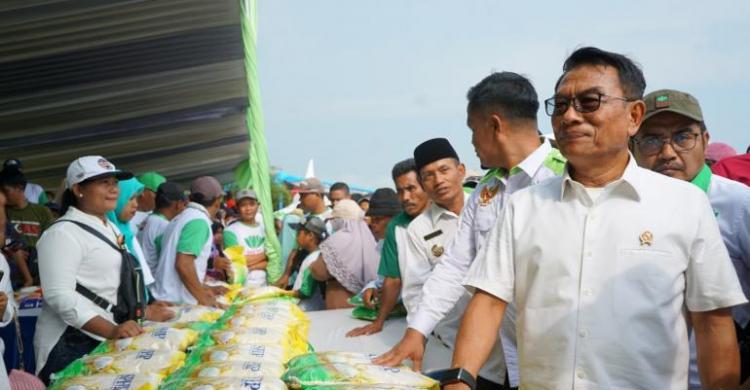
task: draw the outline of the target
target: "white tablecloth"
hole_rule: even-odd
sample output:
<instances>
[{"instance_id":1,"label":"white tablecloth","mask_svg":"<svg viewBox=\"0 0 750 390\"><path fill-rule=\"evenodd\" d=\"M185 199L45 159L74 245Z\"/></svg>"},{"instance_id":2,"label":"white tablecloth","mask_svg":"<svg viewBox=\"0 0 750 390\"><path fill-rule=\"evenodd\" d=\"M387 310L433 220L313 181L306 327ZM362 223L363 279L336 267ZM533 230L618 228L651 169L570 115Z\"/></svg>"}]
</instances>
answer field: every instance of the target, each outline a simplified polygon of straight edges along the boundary
<instances>
[{"instance_id":1,"label":"white tablecloth","mask_svg":"<svg viewBox=\"0 0 750 390\"><path fill-rule=\"evenodd\" d=\"M382 354L391 349L403 336L407 326L405 318L391 319L385 322L382 332L372 335L347 338L346 333L355 328L368 324L369 322L353 318L351 315L352 309L335 310L307 312L310 322L309 342L317 352L332 351L340 351ZM427 345L422 370L426 372L450 367L453 352L431 335Z\"/></svg>"}]
</instances>

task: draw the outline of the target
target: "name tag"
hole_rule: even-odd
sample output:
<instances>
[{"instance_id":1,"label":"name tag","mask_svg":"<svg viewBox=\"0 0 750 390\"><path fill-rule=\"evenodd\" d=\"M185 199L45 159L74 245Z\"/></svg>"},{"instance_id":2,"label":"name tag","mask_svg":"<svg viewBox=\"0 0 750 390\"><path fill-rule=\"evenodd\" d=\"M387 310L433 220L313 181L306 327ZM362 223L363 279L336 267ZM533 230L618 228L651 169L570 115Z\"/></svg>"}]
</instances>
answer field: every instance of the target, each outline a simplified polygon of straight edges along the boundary
<instances>
[{"instance_id":1,"label":"name tag","mask_svg":"<svg viewBox=\"0 0 750 390\"><path fill-rule=\"evenodd\" d=\"M442 230L438 230L434 232L428 234L423 237L425 241L429 241L429 240L439 236L443 234Z\"/></svg>"}]
</instances>

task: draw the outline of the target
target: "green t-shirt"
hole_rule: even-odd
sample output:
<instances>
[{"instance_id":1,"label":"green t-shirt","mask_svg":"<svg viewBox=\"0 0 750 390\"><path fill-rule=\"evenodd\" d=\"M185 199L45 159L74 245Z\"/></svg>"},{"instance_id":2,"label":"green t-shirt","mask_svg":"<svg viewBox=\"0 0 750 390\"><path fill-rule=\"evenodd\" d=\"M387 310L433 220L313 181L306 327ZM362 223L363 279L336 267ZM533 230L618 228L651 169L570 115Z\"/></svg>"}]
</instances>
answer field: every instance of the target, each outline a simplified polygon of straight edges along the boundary
<instances>
[{"instance_id":1,"label":"green t-shirt","mask_svg":"<svg viewBox=\"0 0 750 390\"><path fill-rule=\"evenodd\" d=\"M6 207L7 220L15 232L18 232L25 244L34 249L43 231L47 229L53 220L53 216L48 208L44 206L28 202L26 206L22 209L17 209L10 207Z\"/></svg>"},{"instance_id":2,"label":"green t-shirt","mask_svg":"<svg viewBox=\"0 0 750 390\"><path fill-rule=\"evenodd\" d=\"M379 275L384 277L401 278L399 266L398 251L396 237L396 227L406 227L414 219L405 212L402 212L391 220L386 228L386 232L381 254L381 258L378 271Z\"/></svg>"},{"instance_id":3,"label":"green t-shirt","mask_svg":"<svg viewBox=\"0 0 750 390\"><path fill-rule=\"evenodd\" d=\"M177 253L189 254L197 257L200 255L205 244L211 235L210 227L208 225L203 219L196 219L186 223L180 232L177 247Z\"/></svg>"}]
</instances>

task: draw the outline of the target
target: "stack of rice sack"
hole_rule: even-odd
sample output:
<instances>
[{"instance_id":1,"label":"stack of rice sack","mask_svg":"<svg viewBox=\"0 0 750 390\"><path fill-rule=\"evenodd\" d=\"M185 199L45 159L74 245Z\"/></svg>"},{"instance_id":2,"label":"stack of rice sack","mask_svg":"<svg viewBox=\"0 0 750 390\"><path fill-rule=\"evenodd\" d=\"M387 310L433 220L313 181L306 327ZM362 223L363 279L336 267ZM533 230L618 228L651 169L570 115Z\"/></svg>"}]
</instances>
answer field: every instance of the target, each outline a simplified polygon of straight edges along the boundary
<instances>
[{"instance_id":1,"label":"stack of rice sack","mask_svg":"<svg viewBox=\"0 0 750 390\"><path fill-rule=\"evenodd\" d=\"M234 306L228 310L227 315L222 323L206 333L204 342L192 352L185 367L173 375L162 385L162 389L175 390L179 389L224 390L243 389L274 390L288 389L281 378L286 369L285 363L290 359L308 351L307 337L309 322L287 291L271 287L243 289L239 294Z\"/></svg>"},{"instance_id":2,"label":"stack of rice sack","mask_svg":"<svg viewBox=\"0 0 750 390\"><path fill-rule=\"evenodd\" d=\"M224 314L223 310L209 307L185 305L172 307L176 314L174 319L164 323L148 322L144 324L144 333L136 337L103 342L90 354L79 359L55 375L56 379L50 389L73 390L98 390L102 389L139 390L155 390L163 380L185 364L187 349L197 342L199 335L198 329L207 328Z\"/></svg>"},{"instance_id":3,"label":"stack of rice sack","mask_svg":"<svg viewBox=\"0 0 750 390\"><path fill-rule=\"evenodd\" d=\"M288 362L288 371L284 374L283 379L290 389L347 389L390 390L413 389L440 390L439 382L413 371L408 367L404 366L396 367L387 367L375 365L370 361L376 356L367 354L346 352L323 352L321 353L311 353L298 356Z\"/></svg>"}]
</instances>

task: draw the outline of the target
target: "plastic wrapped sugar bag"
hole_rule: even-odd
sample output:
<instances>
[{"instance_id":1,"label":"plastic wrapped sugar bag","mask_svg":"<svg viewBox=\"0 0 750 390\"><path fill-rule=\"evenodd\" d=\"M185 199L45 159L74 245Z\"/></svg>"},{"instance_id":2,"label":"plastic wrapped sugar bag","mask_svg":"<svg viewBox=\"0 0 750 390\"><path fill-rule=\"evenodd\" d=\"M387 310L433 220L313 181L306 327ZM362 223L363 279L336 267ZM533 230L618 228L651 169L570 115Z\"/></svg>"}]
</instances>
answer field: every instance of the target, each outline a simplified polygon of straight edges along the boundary
<instances>
[{"instance_id":1,"label":"plastic wrapped sugar bag","mask_svg":"<svg viewBox=\"0 0 750 390\"><path fill-rule=\"evenodd\" d=\"M112 374L130 373L143 374L157 374L163 376L167 376L182 366L186 356L184 352L179 351L159 350L150 349L146 350L130 351L86 356L81 359L85 367L84 372L88 374L101 374L105 373Z\"/></svg>"},{"instance_id":2,"label":"plastic wrapped sugar bag","mask_svg":"<svg viewBox=\"0 0 750 390\"><path fill-rule=\"evenodd\" d=\"M47 390L110 390L114 389L119 390L156 390L163 377L153 374L123 374L119 375L105 374L96 375L72 377L64 379L59 383L55 383Z\"/></svg>"},{"instance_id":3,"label":"plastic wrapped sugar bag","mask_svg":"<svg viewBox=\"0 0 750 390\"><path fill-rule=\"evenodd\" d=\"M135 337L108 341L111 351L117 351L151 349L160 349L184 351L197 340L198 334L196 331L189 329L183 329L167 327L156 327L154 328L145 328L145 333L139 335Z\"/></svg>"}]
</instances>

